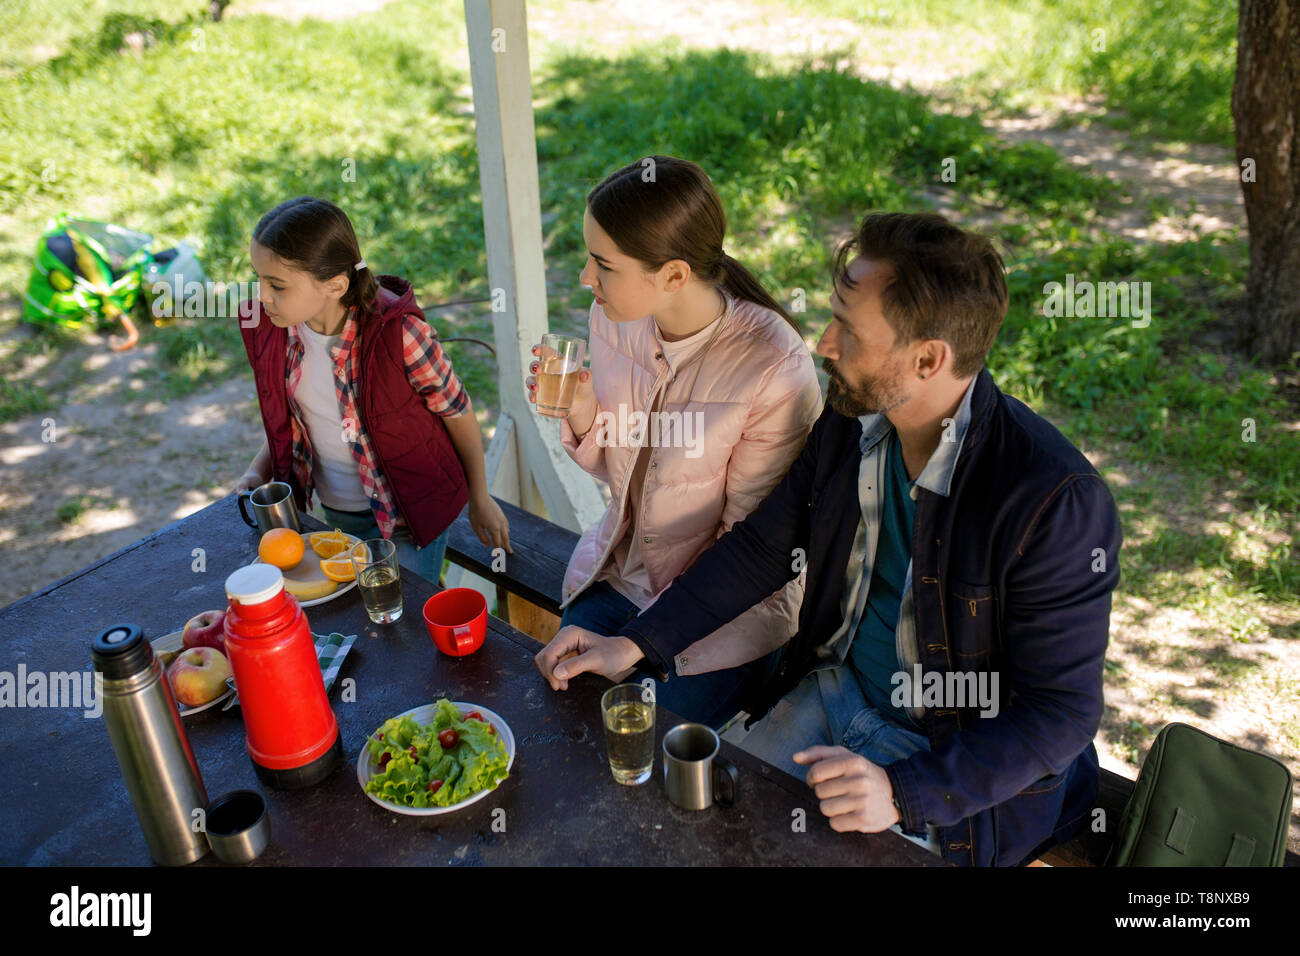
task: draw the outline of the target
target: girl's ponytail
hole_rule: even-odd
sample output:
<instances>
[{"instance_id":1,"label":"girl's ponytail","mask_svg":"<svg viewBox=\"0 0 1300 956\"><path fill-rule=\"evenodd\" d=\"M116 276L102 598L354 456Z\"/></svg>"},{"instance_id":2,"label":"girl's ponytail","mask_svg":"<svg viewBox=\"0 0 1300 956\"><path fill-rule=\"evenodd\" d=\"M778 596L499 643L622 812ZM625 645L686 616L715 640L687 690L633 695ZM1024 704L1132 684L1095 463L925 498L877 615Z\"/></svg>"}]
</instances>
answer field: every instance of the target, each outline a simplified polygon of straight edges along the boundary
<instances>
[{"instance_id":1,"label":"girl's ponytail","mask_svg":"<svg viewBox=\"0 0 1300 956\"><path fill-rule=\"evenodd\" d=\"M701 280L719 285L738 299L750 301L777 312L799 333L798 324L745 267L722 251L727 222L719 197L705 172L694 162L656 154L614 171L588 194L587 200L592 216L620 249L652 271L675 259L684 260Z\"/></svg>"},{"instance_id":2,"label":"girl's ponytail","mask_svg":"<svg viewBox=\"0 0 1300 956\"><path fill-rule=\"evenodd\" d=\"M357 307L359 317L375 310L378 299L379 286L376 278L364 261L359 261L355 267L349 288L340 301L346 307Z\"/></svg>"}]
</instances>

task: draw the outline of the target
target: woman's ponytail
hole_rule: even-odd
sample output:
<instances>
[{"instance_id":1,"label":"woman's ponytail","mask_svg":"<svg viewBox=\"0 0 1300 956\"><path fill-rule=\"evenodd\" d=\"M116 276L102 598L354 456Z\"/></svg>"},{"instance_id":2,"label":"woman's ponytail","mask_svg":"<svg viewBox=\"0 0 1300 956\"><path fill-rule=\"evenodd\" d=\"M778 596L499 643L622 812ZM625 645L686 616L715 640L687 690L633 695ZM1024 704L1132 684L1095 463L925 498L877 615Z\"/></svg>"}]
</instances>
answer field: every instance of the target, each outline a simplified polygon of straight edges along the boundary
<instances>
[{"instance_id":1,"label":"woman's ponytail","mask_svg":"<svg viewBox=\"0 0 1300 956\"><path fill-rule=\"evenodd\" d=\"M586 198L591 215L621 250L653 272L674 259L684 260L701 280L719 285L736 298L752 302L777 312L798 332L802 332L791 316L746 268L722 251L727 222L719 197L705 172L693 162L666 156L652 156L618 169L593 189Z\"/></svg>"},{"instance_id":2,"label":"woman's ponytail","mask_svg":"<svg viewBox=\"0 0 1300 956\"><path fill-rule=\"evenodd\" d=\"M739 262L723 252L719 261L720 275L719 285L736 298L756 303L778 313L802 336L802 331L798 324L782 305L773 298L754 275Z\"/></svg>"}]
</instances>

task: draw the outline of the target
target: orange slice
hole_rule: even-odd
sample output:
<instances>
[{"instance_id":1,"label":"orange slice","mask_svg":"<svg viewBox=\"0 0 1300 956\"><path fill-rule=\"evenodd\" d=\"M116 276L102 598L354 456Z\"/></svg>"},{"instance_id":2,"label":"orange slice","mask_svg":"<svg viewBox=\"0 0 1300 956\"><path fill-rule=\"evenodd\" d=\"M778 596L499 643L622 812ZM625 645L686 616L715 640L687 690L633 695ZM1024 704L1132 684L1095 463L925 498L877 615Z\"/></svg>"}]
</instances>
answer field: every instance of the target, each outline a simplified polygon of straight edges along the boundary
<instances>
[{"instance_id":1,"label":"orange slice","mask_svg":"<svg viewBox=\"0 0 1300 956\"><path fill-rule=\"evenodd\" d=\"M308 540L315 554L322 559L326 559L334 557L347 549L349 540L348 536L336 529L334 531L324 532L317 532L310 535Z\"/></svg>"},{"instance_id":2,"label":"orange slice","mask_svg":"<svg viewBox=\"0 0 1300 956\"><path fill-rule=\"evenodd\" d=\"M368 549L363 542L358 542L351 550L351 555L363 562L369 561L371 557Z\"/></svg>"},{"instance_id":3,"label":"orange slice","mask_svg":"<svg viewBox=\"0 0 1300 956\"><path fill-rule=\"evenodd\" d=\"M320 566L323 574L332 581L339 582L350 582L356 579L356 570L349 556L345 555L340 557L333 557L322 561Z\"/></svg>"}]
</instances>

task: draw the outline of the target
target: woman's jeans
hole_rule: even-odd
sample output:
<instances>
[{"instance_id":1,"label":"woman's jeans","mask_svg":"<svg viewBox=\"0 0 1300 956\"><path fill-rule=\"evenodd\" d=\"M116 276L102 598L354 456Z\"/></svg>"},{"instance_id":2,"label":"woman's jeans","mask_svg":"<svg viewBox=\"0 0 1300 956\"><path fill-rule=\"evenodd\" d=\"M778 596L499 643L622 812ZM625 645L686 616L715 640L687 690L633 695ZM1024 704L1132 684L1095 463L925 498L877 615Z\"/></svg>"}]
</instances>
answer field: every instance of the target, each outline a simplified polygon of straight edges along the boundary
<instances>
[{"instance_id":1,"label":"woman's jeans","mask_svg":"<svg viewBox=\"0 0 1300 956\"><path fill-rule=\"evenodd\" d=\"M443 561L449 534L449 528L424 548L416 547L408 531L401 529L394 534L392 540L396 547L398 562L402 565L436 586L441 576ZM383 537L372 513L337 511L322 504L325 515L324 523L363 540Z\"/></svg>"},{"instance_id":2,"label":"woman's jeans","mask_svg":"<svg viewBox=\"0 0 1300 956\"><path fill-rule=\"evenodd\" d=\"M779 655L779 649L760 659L738 667L691 676L672 675L666 684L655 680L654 687L657 704L685 718L718 729L738 713L743 688L750 679L766 679L775 668ZM639 608L603 580L587 587L564 611L560 626L575 625L604 636L619 636L624 625L640 614ZM654 677L639 668L626 682L640 682Z\"/></svg>"}]
</instances>

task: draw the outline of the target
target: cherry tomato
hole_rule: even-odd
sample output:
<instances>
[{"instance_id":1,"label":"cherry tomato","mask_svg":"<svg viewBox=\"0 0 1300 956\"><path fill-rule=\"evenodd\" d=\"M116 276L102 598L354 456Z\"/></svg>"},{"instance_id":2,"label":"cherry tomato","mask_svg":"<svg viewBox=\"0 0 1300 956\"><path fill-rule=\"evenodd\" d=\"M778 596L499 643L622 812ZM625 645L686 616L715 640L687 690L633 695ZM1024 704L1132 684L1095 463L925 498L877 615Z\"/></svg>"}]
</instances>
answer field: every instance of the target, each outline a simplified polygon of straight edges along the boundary
<instances>
[{"instance_id":1,"label":"cherry tomato","mask_svg":"<svg viewBox=\"0 0 1300 956\"><path fill-rule=\"evenodd\" d=\"M383 733L379 733L378 735L378 739L382 740L384 737Z\"/></svg>"},{"instance_id":2,"label":"cherry tomato","mask_svg":"<svg viewBox=\"0 0 1300 956\"><path fill-rule=\"evenodd\" d=\"M378 763L381 770L384 769L391 758L391 754L386 752L381 755Z\"/></svg>"},{"instance_id":3,"label":"cherry tomato","mask_svg":"<svg viewBox=\"0 0 1300 956\"><path fill-rule=\"evenodd\" d=\"M495 730L494 725L488 724L488 731L490 735L495 735Z\"/></svg>"},{"instance_id":4,"label":"cherry tomato","mask_svg":"<svg viewBox=\"0 0 1300 956\"><path fill-rule=\"evenodd\" d=\"M469 719L477 720L481 722L485 722L482 714L476 711L471 711L463 717L463 720L471 720Z\"/></svg>"},{"instance_id":5,"label":"cherry tomato","mask_svg":"<svg viewBox=\"0 0 1300 956\"><path fill-rule=\"evenodd\" d=\"M440 789L444 782L441 779L432 781L428 784L426 789L428 792L435 793Z\"/></svg>"},{"instance_id":6,"label":"cherry tomato","mask_svg":"<svg viewBox=\"0 0 1300 956\"><path fill-rule=\"evenodd\" d=\"M439 733L438 738L441 747L445 750L449 750L457 746L459 739L458 733L453 729L449 728Z\"/></svg>"},{"instance_id":7,"label":"cherry tomato","mask_svg":"<svg viewBox=\"0 0 1300 956\"><path fill-rule=\"evenodd\" d=\"M409 749L409 753L413 761L418 761L418 752L416 747L413 744Z\"/></svg>"}]
</instances>

